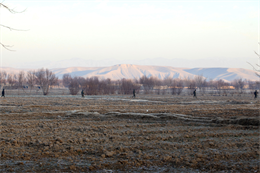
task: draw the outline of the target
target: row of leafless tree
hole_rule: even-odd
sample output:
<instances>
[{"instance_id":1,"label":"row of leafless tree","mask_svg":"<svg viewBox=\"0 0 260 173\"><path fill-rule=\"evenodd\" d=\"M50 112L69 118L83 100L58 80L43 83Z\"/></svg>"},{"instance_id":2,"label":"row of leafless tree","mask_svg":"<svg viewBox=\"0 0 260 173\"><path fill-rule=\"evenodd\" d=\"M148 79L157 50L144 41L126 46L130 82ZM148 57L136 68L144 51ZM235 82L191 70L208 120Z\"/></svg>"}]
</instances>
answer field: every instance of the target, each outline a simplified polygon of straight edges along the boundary
<instances>
[{"instance_id":1,"label":"row of leafless tree","mask_svg":"<svg viewBox=\"0 0 260 173\"><path fill-rule=\"evenodd\" d=\"M173 95L180 95L185 87L191 95L195 88L196 89L205 94L206 90L210 91L214 91L219 94L222 93L226 94L229 90L234 89L241 94L247 85L250 90L260 89L260 82L249 81L240 79L233 80L232 82L226 82L223 80L208 80L201 75L197 76L193 79L185 78L187 79L175 79L171 78L159 79L155 77L150 77L144 76L138 79L131 80L129 79L124 79L113 81L109 79L100 79L96 77L87 78L79 77L73 77L69 74L64 74L62 80L64 86L69 88L71 94L76 95L80 90L84 90L84 93L88 95L95 95L120 94L132 94L134 88L137 94L142 90L144 94L152 93L163 94L169 92Z\"/></svg>"},{"instance_id":2,"label":"row of leafless tree","mask_svg":"<svg viewBox=\"0 0 260 173\"><path fill-rule=\"evenodd\" d=\"M62 80L62 82L64 86L69 88L70 94L75 95L81 90L83 90L85 94L90 95L101 95L116 94L114 93L121 94L131 94L133 91L133 89L138 89L139 87L135 82L131 80L125 79L114 81L110 79L106 79L100 80L99 78L95 77L88 78L78 77L72 77L68 74L64 74Z\"/></svg>"},{"instance_id":3,"label":"row of leafless tree","mask_svg":"<svg viewBox=\"0 0 260 173\"><path fill-rule=\"evenodd\" d=\"M233 88L240 93L244 91L246 85L250 90L260 89L260 82L249 81L240 79L233 80L232 82L226 82L223 80L208 80L201 75L197 76L192 79L188 78L182 79L174 79L169 77L164 79L159 79L155 77L150 77L144 76L138 79L131 80L131 79L112 80L110 79L100 79L97 77L83 78L85 77L73 77L69 74L64 74L62 79L60 80L56 77L54 73L48 69L39 69L35 71L30 71L26 72L22 71L17 74L9 74L5 72L0 72L0 85L6 88L16 89L21 90L30 94L34 87L39 87L42 91L44 95L48 95L50 87L56 86L61 84L65 87L67 87L72 95L77 95L81 89L85 94L90 95L98 95L121 94L132 94L134 89L137 94L141 91L145 94L152 93L163 94L170 93L173 95L180 95L185 87L190 95L196 89L203 93L207 91L213 91L219 94L221 93L225 94L226 93Z\"/></svg>"},{"instance_id":4,"label":"row of leafless tree","mask_svg":"<svg viewBox=\"0 0 260 173\"><path fill-rule=\"evenodd\" d=\"M22 90L26 93L28 91L24 89L28 87L30 94L33 87L37 86L42 90L43 94L43 95L47 95L49 92L50 87L55 85L58 83L58 79L53 72L48 69L39 69L35 71L29 71L25 73L24 71L21 71L17 74L9 74L5 72L4 71L0 72L0 83L1 87L13 89L15 89Z\"/></svg>"}]
</instances>

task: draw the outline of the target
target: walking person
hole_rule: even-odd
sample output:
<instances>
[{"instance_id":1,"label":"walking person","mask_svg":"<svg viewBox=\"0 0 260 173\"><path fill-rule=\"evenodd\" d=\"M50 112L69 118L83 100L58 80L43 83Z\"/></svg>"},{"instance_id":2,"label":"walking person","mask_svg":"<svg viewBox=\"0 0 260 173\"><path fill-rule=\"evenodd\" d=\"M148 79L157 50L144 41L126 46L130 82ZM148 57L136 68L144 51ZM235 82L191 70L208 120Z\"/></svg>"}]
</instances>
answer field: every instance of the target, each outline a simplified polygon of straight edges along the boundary
<instances>
[{"instance_id":1,"label":"walking person","mask_svg":"<svg viewBox=\"0 0 260 173\"><path fill-rule=\"evenodd\" d=\"M255 97L254 98L256 99L258 94L257 90L256 89L254 93Z\"/></svg>"},{"instance_id":2,"label":"walking person","mask_svg":"<svg viewBox=\"0 0 260 173\"><path fill-rule=\"evenodd\" d=\"M81 91L82 98L84 98L84 90Z\"/></svg>"},{"instance_id":3,"label":"walking person","mask_svg":"<svg viewBox=\"0 0 260 173\"><path fill-rule=\"evenodd\" d=\"M133 89L133 98L135 98L135 89Z\"/></svg>"},{"instance_id":4,"label":"walking person","mask_svg":"<svg viewBox=\"0 0 260 173\"><path fill-rule=\"evenodd\" d=\"M2 96L0 96L5 98L5 92L3 88L2 92Z\"/></svg>"},{"instance_id":5,"label":"walking person","mask_svg":"<svg viewBox=\"0 0 260 173\"><path fill-rule=\"evenodd\" d=\"M196 93L196 88L193 92L193 97L197 98Z\"/></svg>"}]
</instances>

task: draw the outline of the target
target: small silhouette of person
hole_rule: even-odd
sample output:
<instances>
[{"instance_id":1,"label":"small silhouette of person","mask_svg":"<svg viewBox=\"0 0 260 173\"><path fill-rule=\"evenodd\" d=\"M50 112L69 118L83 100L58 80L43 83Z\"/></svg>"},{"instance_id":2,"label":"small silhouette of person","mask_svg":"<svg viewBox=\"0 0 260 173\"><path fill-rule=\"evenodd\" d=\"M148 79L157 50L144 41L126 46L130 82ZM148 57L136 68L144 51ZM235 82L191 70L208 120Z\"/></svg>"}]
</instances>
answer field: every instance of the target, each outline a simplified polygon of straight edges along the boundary
<instances>
[{"instance_id":1,"label":"small silhouette of person","mask_svg":"<svg viewBox=\"0 0 260 173\"><path fill-rule=\"evenodd\" d=\"M133 98L135 98L135 89L133 89Z\"/></svg>"},{"instance_id":2,"label":"small silhouette of person","mask_svg":"<svg viewBox=\"0 0 260 173\"><path fill-rule=\"evenodd\" d=\"M84 97L84 90L82 90L81 93L82 97Z\"/></svg>"},{"instance_id":3,"label":"small silhouette of person","mask_svg":"<svg viewBox=\"0 0 260 173\"><path fill-rule=\"evenodd\" d=\"M254 98L256 99L258 94L257 90L256 89L254 93L255 97Z\"/></svg>"},{"instance_id":4,"label":"small silhouette of person","mask_svg":"<svg viewBox=\"0 0 260 173\"><path fill-rule=\"evenodd\" d=\"M193 97L196 97L197 99L196 92L196 88L193 92Z\"/></svg>"},{"instance_id":5,"label":"small silhouette of person","mask_svg":"<svg viewBox=\"0 0 260 173\"><path fill-rule=\"evenodd\" d=\"M2 96L0 97L5 97L5 92L3 88L2 92Z\"/></svg>"}]
</instances>

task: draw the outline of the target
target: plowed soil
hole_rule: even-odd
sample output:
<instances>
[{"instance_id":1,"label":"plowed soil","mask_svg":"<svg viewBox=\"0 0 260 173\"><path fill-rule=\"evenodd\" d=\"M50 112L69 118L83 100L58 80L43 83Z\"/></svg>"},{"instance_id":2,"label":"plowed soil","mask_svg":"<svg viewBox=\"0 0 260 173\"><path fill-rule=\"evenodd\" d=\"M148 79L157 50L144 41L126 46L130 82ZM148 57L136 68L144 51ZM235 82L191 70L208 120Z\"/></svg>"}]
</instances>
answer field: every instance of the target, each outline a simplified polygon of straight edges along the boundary
<instances>
[{"instance_id":1,"label":"plowed soil","mask_svg":"<svg viewBox=\"0 0 260 173\"><path fill-rule=\"evenodd\" d=\"M0 172L135 172L241 172L259 172L259 113L260 101L251 97L242 97L202 96L196 99L189 96L161 96L151 95L149 96L139 96L134 99L129 96L120 96L70 97L61 96L49 97L11 97L1 98L0 105L0 151L1 155Z\"/></svg>"}]
</instances>

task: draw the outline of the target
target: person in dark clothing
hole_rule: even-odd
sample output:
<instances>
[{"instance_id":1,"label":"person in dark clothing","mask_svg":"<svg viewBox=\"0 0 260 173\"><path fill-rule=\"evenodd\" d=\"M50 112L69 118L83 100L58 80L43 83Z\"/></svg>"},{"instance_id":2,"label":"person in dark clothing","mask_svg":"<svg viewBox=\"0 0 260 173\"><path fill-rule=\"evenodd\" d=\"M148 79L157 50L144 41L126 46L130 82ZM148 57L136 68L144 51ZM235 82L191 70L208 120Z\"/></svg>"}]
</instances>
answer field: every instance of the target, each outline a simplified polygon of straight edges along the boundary
<instances>
[{"instance_id":1,"label":"person in dark clothing","mask_svg":"<svg viewBox=\"0 0 260 173\"><path fill-rule=\"evenodd\" d=\"M135 98L135 89L133 89L133 98Z\"/></svg>"},{"instance_id":2,"label":"person in dark clothing","mask_svg":"<svg viewBox=\"0 0 260 173\"><path fill-rule=\"evenodd\" d=\"M82 90L81 93L82 97L84 97L84 90Z\"/></svg>"},{"instance_id":3,"label":"person in dark clothing","mask_svg":"<svg viewBox=\"0 0 260 173\"><path fill-rule=\"evenodd\" d=\"M256 99L258 94L257 90L256 89L254 93L255 97L254 98Z\"/></svg>"},{"instance_id":4,"label":"person in dark clothing","mask_svg":"<svg viewBox=\"0 0 260 173\"><path fill-rule=\"evenodd\" d=\"M0 97L5 97L5 92L3 88L2 92L2 96Z\"/></svg>"},{"instance_id":5,"label":"person in dark clothing","mask_svg":"<svg viewBox=\"0 0 260 173\"><path fill-rule=\"evenodd\" d=\"M197 99L196 92L196 88L193 92L193 97L196 97Z\"/></svg>"}]
</instances>

